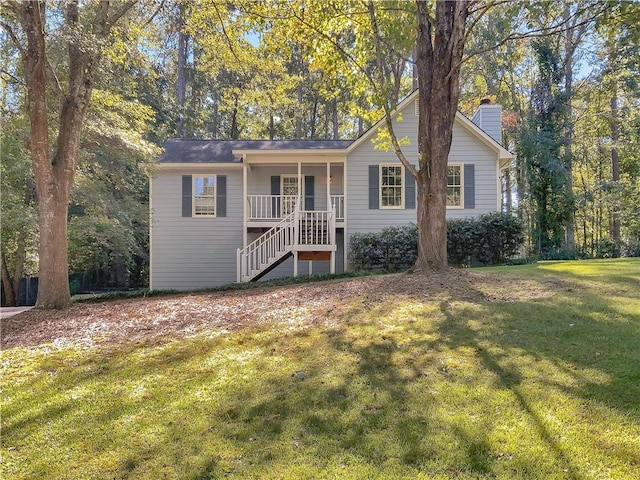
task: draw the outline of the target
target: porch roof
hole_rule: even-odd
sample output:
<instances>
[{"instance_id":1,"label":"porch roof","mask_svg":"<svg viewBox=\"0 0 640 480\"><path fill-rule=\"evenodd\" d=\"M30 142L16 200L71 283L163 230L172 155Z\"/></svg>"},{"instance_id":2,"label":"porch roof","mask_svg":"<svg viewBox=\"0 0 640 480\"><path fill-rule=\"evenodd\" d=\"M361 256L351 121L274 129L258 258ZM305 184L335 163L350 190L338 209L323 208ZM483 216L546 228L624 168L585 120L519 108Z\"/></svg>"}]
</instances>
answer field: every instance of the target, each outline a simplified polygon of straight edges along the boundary
<instances>
[{"instance_id":1,"label":"porch roof","mask_svg":"<svg viewBox=\"0 0 640 480\"><path fill-rule=\"evenodd\" d=\"M202 140L180 139L169 139L164 146L164 151L158 159L158 163L221 163L238 164L242 163L242 158L234 155L233 151L250 151L309 150L346 149L354 140Z\"/></svg>"}]
</instances>

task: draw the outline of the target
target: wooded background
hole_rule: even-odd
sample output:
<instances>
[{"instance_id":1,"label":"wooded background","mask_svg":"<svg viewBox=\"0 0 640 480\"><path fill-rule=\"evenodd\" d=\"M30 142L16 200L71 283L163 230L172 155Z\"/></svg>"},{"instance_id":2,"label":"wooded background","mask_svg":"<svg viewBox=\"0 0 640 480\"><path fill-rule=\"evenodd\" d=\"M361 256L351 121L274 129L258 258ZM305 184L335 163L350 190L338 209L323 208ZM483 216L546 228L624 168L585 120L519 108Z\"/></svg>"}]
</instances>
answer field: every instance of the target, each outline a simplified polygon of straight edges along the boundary
<instances>
[{"instance_id":1,"label":"wooded background","mask_svg":"<svg viewBox=\"0 0 640 480\"><path fill-rule=\"evenodd\" d=\"M157 0L118 3L124 10L98 43L87 31L88 22L100 13L97 1L79 5L79 20L72 23L67 2L42 2L48 72L64 90L71 84L69 44L84 52L99 51L101 59L92 81L91 101L83 125L68 213L68 264L75 281L91 287L145 287L148 283L148 178L163 141L172 137L211 139L353 139L382 117L385 105L395 105L412 90L416 39L416 3L395 0L368 4L360 0L240 1L201 0L197 1ZM503 177L503 209L521 217L527 226L527 255L545 259L640 255L640 5L636 2L575 0L528 2L478 2L482 14L470 17L460 78L460 111L470 116L485 95L503 106L504 145L518 156ZM25 69L20 50L26 34L14 9L2 9L0 68L2 121L1 144L1 251L4 304L14 304L22 276L38 276L38 220ZM61 125L55 84L46 88L51 138ZM377 24L372 28L371 4Z\"/></svg>"}]
</instances>

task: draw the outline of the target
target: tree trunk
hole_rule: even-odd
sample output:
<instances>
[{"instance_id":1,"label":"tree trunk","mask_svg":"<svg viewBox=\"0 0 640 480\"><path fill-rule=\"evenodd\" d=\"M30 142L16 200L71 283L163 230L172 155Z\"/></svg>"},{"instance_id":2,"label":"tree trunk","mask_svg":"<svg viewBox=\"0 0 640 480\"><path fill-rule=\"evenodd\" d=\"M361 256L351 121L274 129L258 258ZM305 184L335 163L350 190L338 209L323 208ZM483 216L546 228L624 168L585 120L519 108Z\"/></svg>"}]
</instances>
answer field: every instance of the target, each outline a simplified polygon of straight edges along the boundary
<instances>
[{"instance_id":1,"label":"tree trunk","mask_svg":"<svg viewBox=\"0 0 640 480\"><path fill-rule=\"evenodd\" d=\"M584 17L572 11L571 4L566 2L564 12L564 20L567 30L563 36L565 44L565 54L564 65L566 105L564 130L565 134L564 143L565 149L564 160L567 178L566 194L570 200L570 206L566 222L565 247L570 250L575 249L575 203L573 199L573 150L574 124L572 107L573 97L573 69L576 49L588 30L590 22L584 22Z\"/></svg>"},{"instance_id":2,"label":"tree trunk","mask_svg":"<svg viewBox=\"0 0 640 480\"><path fill-rule=\"evenodd\" d=\"M503 211L510 214L512 211L512 191L511 171L510 167L504 169L504 181L505 185L504 200L504 206Z\"/></svg>"},{"instance_id":3,"label":"tree trunk","mask_svg":"<svg viewBox=\"0 0 640 480\"><path fill-rule=\"evenodd\" d=\"M186 93L186 83L185 70L187 51L187 35L184 31L185 11L185 5L181 4L179 8L178 31L177 73L176 92L176 103L178 111L178 117L176 123L176 133L179 138L184 136L184 109Z\"/></svg>"},{"instance_id":4,"label":"tree trunk","mask_svg":"<svg viewBox=\"0 0 640 480\"><path fill-rule=\"evenodd\" d=\"M59 150L66 147L58 141L57 163L52 162L49 157L48 116L46 94L46 57L44 29L45 16L43 3L28 2L17 12L27 38L27 53L22 57L26 77L30 124L30 145L38 202L40 240L39 245L39 254L40 264L37 306L49 308L62 308L70 303L70 296L68 280L67 245L67 209L69 197L69 188L75 165L65 165L66 156ZM69 103L65 102L61 114L60 137L66 126L62 120L69 118Z\"/></svg>"},{"instance_id":5,"label":"tree trunk","mask_svg":"<svg viewBox=\"0 0 640 480\"><path fill-rule=\"evenodd\" d=\"M47 192L43 194L39 193L39 228L41 233L39 251L40 260L38 293L36 306L46 308L62 308L70 304L70 293L68 275L67 237L67 220L69 192L55 192L55 184L49 183L39 189Z\"/></svg>"},{"instance_id":6,"label":"tree trunk","mask_svg":"<svg viewBox=\"0 0 640 480\"><path fill-rule=\"evenodd\" d=\"M21 294L21 282L24 270L24 265L26 253L26 230L22 230L19 235L17 241L16 257L14 265L13 276L13 285L12 285L16 303L19 302Z\"/></svg>"},{"instance_id":7,"label":"tree trunk","mask_svg":"<svg viewBox=\"0 0 640 480\"><path fill-rule=\"evenodd\" d=\"M17 301L18 299L15 291L13 288L14 283L8 270L5 258L4 252L3 251L0 257L1 278L4 295L4 306L12 307L17 305Z\"/></svg>"},{"instance_id":8,"label":"tree trunk","mask_svg":"<svg viewBox=\"0 0 640 480\"><path fill-rule=\"evenodd\" d=\"M310 137L308 138L315 139L316 137L316 127L317 119L318 101L317 96L314 100L310 121L309 132Z\"/></svg>"},{"instance_id":9,"label":"tree trunk","mask_svg":"<svg viewBox=\"0 0 640 480\"><path fill-rule=\"evenodd\" d=\"M297 88L297 94L298 106L296 109L296 124L295 139L302 139L302 131L303 117L302 119L303 111L303 85L300 81Z\"/></svg>"},{"instance_id":10,"label":"tree trunk","mask_svg":"<svg viewBox=\"0 0 640 480\"><path fill-rule=\"evenodd\" d=\"M451 147L453 126L457 109L459 94L459 74L464 45L464 38L468 1L437 1L435 8L435 23L433 32L429 17L429 4L425 1L417 0L417 17L418 29L416 59L418 73L419 99L418 147L419 171L417 177L418 200L417 209L418 239L418 256L414 270L420 272L438 271L447 268L446 193L448 155Z\"/></svg>"},{"instance_id":11,"label":"tree trunk","mask_svg":"<svg viewBox=\"0 0 640 480\"><path fill-rule=\"evenodd\" d=\"M212 138L214 139L218 139L219 133L219 107L217 99L214 102L212 114Z\"/></svg>"},{"instance_id":12,"label":"tree trunk","mask_svg":"<svg viewBox=\"0 0 640 480\"><path fill-rule=\"evenodd\" d=\"M238 113L238 108L239 102L237 96L234 99L234 107L232 111L231 125L230 134L230 138L235 140L239 138Z\"/></svg>"},{"instance_id":13,"label":"tree trunk","mask_svg":"<svg viewBox=\"0 0 640 480\"><path fill-rule=\"evenodd\" d=\"M619 155L618 148L619 137L618 122L618 104L617 89L614 83L611 101L611 129L612 141L611 158L612 180L617 185L620 180ZM621 240L620 223L619 214L620 206L618 190L616 188L612 211L612 239L618 244Z\"/></svg>"},{"instance_id":14,"label":"tree trunk","mask_svg":"<svg viewBox=\"0 0 640 480\"><path fill-rule=\"evenodd\" d=\"M100 55L99 51L82 49L81 42L69 41L67 45L69 69L66 95L55 77L47 77L46 36L46 2L42 1L14 2L9 4L21 25L26 39L26 46L20 48L27 89L27 101L30 124L30 150L37 194L40 238L39 245L39 275L37 307L50 308L61 308L70 304L67 249L67 218L69 197L74 177L76 162L79 153L82 124L89 105L95 75ZM108 17L110 2L103 1L96 5L89 34L101 39L107 36L111 27L134 3L129 3L119 6L112 18ZM60 102L58 132L52 156L49 151L49 133L47 96L46 85L49 80L53 86ZM80 24L79 1L65 3L64 24L72 30Z\"/></svg>"},{"instance_id":15,"label":"tree trunk","mask_svg":"<svg viewBox=\"0 0 640 480\"><path fill-rule=\"evenodd\" d=\"M332 114L332 133L333 131L332 138L335 140L339 139L339 134L338 111L338 106L337 99L338 98L334 97L331 102Z\"/></svg>"},{"instance_id":16,"label":"tree trunk","mask_svg":"<svg viewBox=\"0 0 640 480\"><path fill-rule=\"evenodd\" d=\"M571 45L567 45L567 51L565 61L565 84L566 108L564 118L565 125L564 152L564 161L567 179L567 184L565 188L567 196L572 199L573 171L573 140L574 128L572 114L572 100L573 92L572 88L573 78L573 57L575 46ZM566 223L565 247L569 250L575 249L575 219L574 221L575 214L573 201L571 201ZM567 6L565 16L569 16L569 10Z\"/></svg>"}]
</instances>

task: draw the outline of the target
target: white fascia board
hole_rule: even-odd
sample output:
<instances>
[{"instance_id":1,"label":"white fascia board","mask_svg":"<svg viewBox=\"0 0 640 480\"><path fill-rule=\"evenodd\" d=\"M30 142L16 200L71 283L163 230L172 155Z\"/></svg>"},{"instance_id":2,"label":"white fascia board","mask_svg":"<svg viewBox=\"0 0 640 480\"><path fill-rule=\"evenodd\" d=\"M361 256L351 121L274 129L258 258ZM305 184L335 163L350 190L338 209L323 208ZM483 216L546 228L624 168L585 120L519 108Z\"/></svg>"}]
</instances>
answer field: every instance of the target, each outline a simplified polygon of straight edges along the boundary
<instances>
[{"instance_id":1,"label":"white fascia board","mask_svg":"<svg viewBox=\"0 0 640 480\"><path fill-rule=\"evenodd\" d=\"M160 170L181 170L185 171L200 170L207 170L209 171L213 169L220 170L237 170L242 169L243 165L242 163L226 163L204 162L199 162L195 163L158 163L153 167Z\"/></svg>"},{"instance_id":2,"label":"white fascia board","mask_svg":"<svg viewBox=\"0 0 640 480\"><path fill-rule=\"evenodd\" d=\"M307 156L324 155L322 156L330 155L343 156L346 154L347 148L335 149L330 149L315 148L311 149L271 149L267 150L263 149L243 150L232 150L233 154L237 156L249 155L262 156L271 156L275 155L280 156Z\"/></svg>"},{"instance_id":3,"label":"white fascia board","mask_svg":"<svg viewBox=\"0 0 640 480\"><path fill-rule=\"evenodd\" d=\"M485 144L497 153L500 160L505 159L511 159L515 158L515 155L507 150L465 116L459 112L456 112L456 116L455 120L459 122L462 126L466 128Z\"/></svg>"},{"instance_id":4,"label":"white fascia board","mask_svg":"<svg viewBox=\"0 0 640 480\"><path fill-rule=\"evenodd\" d=\"M245 156L247 164L290 164L305 163L310 164L322 162L340 163L344 163L346 156L345 149L335 150L317 150L279 150L275 151L271 150L267 151L261 150L253 151L234 151L234 155L240 152Z\"/></svg>"}]
</instances>

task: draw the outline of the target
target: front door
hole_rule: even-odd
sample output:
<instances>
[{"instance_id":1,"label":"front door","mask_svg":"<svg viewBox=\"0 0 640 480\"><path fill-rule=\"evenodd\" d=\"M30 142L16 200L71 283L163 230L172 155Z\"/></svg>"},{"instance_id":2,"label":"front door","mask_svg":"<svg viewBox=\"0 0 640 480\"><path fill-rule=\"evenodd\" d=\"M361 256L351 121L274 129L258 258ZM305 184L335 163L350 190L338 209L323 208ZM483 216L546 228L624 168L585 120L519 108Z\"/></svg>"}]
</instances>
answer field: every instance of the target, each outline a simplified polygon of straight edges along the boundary
<instances>
[{"instance_id":1,"label":"front door","mask_svg":"<svg viewBox=\"0 0 640 480\"><path fill-rule=\"evenodd\" d=\"M280 190L282 197L282 217L288 215L294 211L296 203L298 199L302 200L304 197L304 192L300 190L300 186L298 182L298 175L291 175L287 176L283 175L281 178L281 186Z\"/></svg>"}]
</instances>

